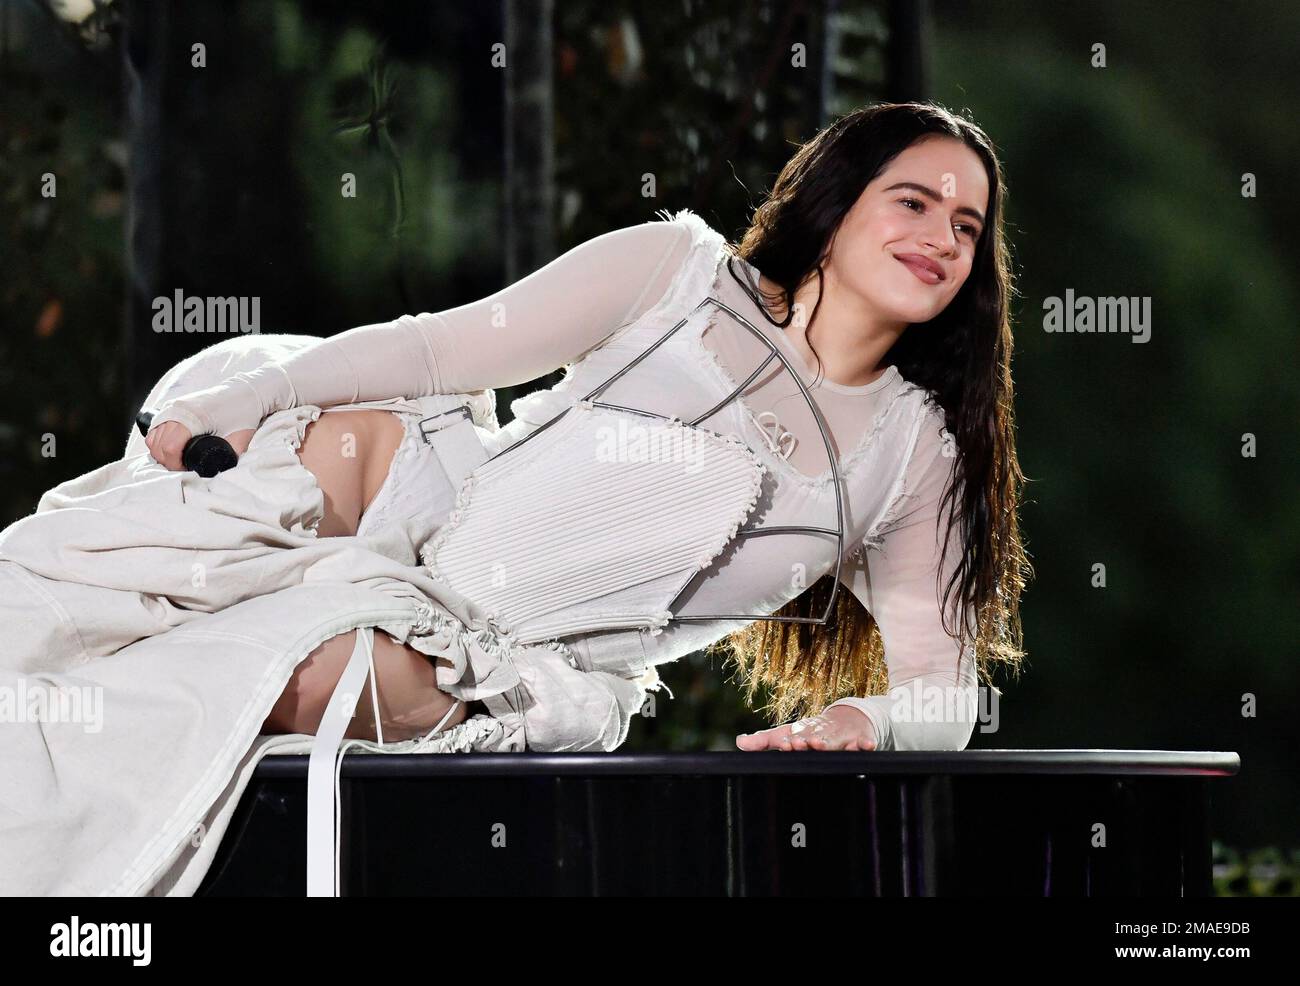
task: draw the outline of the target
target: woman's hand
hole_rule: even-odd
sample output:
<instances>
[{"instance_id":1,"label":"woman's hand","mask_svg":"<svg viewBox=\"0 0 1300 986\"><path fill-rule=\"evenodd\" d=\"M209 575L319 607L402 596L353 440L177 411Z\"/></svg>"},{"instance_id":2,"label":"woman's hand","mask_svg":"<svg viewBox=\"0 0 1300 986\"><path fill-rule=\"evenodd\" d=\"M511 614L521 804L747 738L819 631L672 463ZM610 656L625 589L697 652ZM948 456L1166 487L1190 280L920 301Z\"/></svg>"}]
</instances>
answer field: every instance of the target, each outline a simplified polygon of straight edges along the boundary
<instances>
[{"instance_id":1,"label":"woman's hand","mask_svg":"<svg viewBox=\"0 0 1300 986\"><path fill-rule=\"evenodd\" d=\"M875 750L877 740L870 719L857 709L846 706L838 706L798 721L749 734L742 734L736 738L737 747L746 751L775 750Z\"/></svg>"},{"instance_id":2,"label":"woman's hand","mask_svg":"<svg viewBox=\"0 0 1300 986\"><path fill-rule=\"evenodd\" d=\"M165 421L149 431L145 438L145 442L153 458L167 469L174 471L186 471L181 457L186 446L193 436L187 427L177 421ZM230 444L238 457L246 453L255 429L243 429L224 437Z\"/></svg>"}]
</instances>

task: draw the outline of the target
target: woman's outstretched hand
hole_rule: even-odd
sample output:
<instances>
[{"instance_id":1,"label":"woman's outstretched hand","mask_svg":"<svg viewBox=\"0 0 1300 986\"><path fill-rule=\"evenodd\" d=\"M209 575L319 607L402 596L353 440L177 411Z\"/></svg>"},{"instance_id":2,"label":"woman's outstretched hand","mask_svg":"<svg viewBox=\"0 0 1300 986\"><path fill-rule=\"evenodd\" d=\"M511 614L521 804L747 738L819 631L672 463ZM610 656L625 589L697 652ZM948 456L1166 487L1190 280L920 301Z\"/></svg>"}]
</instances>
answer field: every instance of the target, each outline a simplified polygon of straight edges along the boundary
<instances>
[{"instance_id":1,"label":"woman's outstretched hand","mask_svg":"<svg viewBox=\"0 0 1300 986\"><path fill-rule=\"evenodd\" d=\"M851 707L837 706L789 724L785 724L751 734L742 734L736 738L737 747L745 751L776 750L875 750L877 740L870 719L863 713Z\"/></svg>"},{"instance_id":2,"label":"woman's outstretched hand","mask_svg":"<svg viewBox=\"0 0 1300 986\"><path fill-rule=\"evenodd\" d=\"M167 469L174 471L186 471L181 455L193 435L184 425L177 421L165 421L149 431L145 438L145 442L153 458ZM244 429L225 436L237 456L242 456L247 450L255 429Z\"/></svg>"}]
</instances>

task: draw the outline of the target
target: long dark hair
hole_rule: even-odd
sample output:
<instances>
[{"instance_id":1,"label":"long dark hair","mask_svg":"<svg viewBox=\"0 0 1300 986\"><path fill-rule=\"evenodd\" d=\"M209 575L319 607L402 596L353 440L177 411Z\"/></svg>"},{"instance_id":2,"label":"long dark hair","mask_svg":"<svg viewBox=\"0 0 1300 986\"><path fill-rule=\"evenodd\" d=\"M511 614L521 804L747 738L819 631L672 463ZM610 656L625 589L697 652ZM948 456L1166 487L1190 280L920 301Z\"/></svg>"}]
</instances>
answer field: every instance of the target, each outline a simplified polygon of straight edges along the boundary
<instances>
[{"instance_id":1,"label":"long dark hair","mask_svg":"<svg viewBox=\"0 0 1300 986\"><path fill-rule=\"evenodd\" d=\"M781 288L785 327L795 315L794 291L814 274L821 279L834 232L868 185L898 154L919 140L939 135L961 141L982 159L990 186L986 222L977 242L970 276L945 310L922 326L910 326L884 357L905 379L926 389L943 414L958 449L954 475L943 495L939 513L953 517L942 543L945 555L959 518L962 559L944 590L944 631L960 639L963 656L972 642L981 678L990 683L995 662L1019 674L1024 656L1018 599L1032 572L1020 537L1018 514L1024 480L1015 454L1009 301L1015 289L1003 226L1004 179L992 142L978 125L930 102L874 104L841 117L802 145L782 170L738 246L729 248ZM874 620L848 591L839 591L831 628L759 620L713 645L732 652L750 703L761 684L771 691L769 709L776 722L815 711L844 694L883 694L889 689L882 640ZM834 573L822 577L774 615L821 617L829 602ZM953 592L960 594L958 627L948 621Z\"/></svg>"}]
</instances>

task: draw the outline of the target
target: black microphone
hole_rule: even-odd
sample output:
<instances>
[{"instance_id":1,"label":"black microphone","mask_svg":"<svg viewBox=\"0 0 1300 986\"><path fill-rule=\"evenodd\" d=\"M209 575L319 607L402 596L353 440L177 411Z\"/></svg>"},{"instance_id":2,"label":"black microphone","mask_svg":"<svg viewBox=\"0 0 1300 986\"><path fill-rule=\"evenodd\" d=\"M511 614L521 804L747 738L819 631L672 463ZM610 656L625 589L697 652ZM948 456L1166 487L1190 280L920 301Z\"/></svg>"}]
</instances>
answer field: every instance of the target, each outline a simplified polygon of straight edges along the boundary
<instances>
[{"instance_id":1,"label":"black microphone","mask_svg":"<svg viewBox=\"0 0 1300 986\"><path fill-rule=\"evenodd\" d=\"M182 453L182 462L187 469L196 473L205 478L210 478L235 466L239 459L228 441L213 435L200 435L192 438L187 443ZM153 412L142 410L136 415L136 423L142 435L147 435L154 416Z\"/></svg>"}]
</instances>

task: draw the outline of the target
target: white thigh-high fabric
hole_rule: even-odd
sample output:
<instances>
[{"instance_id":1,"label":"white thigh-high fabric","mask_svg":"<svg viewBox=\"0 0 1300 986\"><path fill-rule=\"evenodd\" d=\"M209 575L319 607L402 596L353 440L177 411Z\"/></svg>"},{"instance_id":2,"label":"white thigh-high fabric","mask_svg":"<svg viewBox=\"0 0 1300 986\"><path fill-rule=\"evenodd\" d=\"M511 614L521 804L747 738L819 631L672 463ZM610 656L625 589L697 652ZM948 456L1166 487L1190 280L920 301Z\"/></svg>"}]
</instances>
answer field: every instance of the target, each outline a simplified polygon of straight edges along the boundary
<instances>
[{"instance_id":1,"label":"white thigh-high fabric","mask_svg":"<svg viewBox=\"0 0 1300 986\"><path fill-rule=\"evenodd\" d=\"M323 501L313 478L296 457L295 443L319 409L299 408L267 418L237 467L207 481L192 473L168 472L141 456L120 460L47 492L40 510L0 532L0 621L7 643L0 651L0 893L8 895L127 895L194 892L253 768L268 752L301 750L311 736L259 736L262 724L299 662L326 638L362 627L378 627L402 642L432 629L432 618L473 620L474 609L424 575L402 527L370 539L314 537ZM420 744L386 744L384 752L521 749L523 722L481 715ZM460 641L442 641L450 654Z\"/></svg>"}]
</instances>

